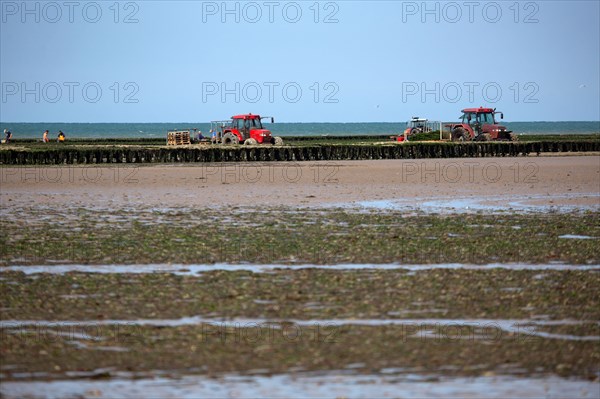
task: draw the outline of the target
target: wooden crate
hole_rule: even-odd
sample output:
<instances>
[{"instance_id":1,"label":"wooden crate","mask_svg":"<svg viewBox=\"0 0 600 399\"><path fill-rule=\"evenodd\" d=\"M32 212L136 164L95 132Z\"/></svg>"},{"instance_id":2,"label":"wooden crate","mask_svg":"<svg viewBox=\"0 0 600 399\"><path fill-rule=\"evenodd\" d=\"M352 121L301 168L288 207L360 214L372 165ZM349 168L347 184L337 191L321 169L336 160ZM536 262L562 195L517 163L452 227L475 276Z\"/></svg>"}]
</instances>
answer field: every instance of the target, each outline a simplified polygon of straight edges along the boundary
<instances>
[{"instance_id":1,"label":"wooden crate","mask_svg":"<svg viewBox=\"0 0 600 399\"><path fill-rule=\"evenodd\" d=\"M187 145L191 144L190 137L190 132L188 131L171 131L173 132L168 132L167 139L167 145Z\"/></svg>"}]
</instances>

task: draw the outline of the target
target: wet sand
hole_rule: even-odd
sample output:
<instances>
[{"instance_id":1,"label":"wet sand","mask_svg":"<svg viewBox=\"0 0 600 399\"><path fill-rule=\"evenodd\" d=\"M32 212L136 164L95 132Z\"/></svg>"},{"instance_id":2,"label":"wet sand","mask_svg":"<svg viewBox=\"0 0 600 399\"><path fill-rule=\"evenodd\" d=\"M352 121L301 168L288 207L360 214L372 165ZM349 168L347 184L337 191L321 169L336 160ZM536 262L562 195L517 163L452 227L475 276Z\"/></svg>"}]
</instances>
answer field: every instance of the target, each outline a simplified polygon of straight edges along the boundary
<instances>
[{"instance_id":1,"label":"wet sand","mask_svg":"<svg viewBox=\"0 0 600 399\"><path fill-rule=\"evenodd\" d=\"M404 201L408 203L453 199L476 200L491 206L504 203L514 198L536 206L581 206L596 207L600 205L600 156L570 156L566 157L387 160L287 163L255 163L137 166L116 164L108 167L85 166L45 167L8 167L0 168L2 206L27 206L39 204L66 204L85 207L137 206L160 207L226 207L285 206L298 207L343 206L376 201Z\"/></svg>"},{"instance_id":2,"label":"wet sand","mask_svg":"<svg viewBox=\"0 0 600 399\"><path fill-rule=\"evenodd\" d=\"M192 165L23 167L0 167L0 224L5 233L0 239L0 326L2 358L0 396L6 397L273 396L367 397L382 396L451 397L529 397L551 396L596 397L598 386L598 246L600 234L596 220L600 205L600 156L584 156ZM407 214L404 209L449 213L443 217L433 214ZM370 212L337 212L338 207Z\"/></svg>"}]
</instances>

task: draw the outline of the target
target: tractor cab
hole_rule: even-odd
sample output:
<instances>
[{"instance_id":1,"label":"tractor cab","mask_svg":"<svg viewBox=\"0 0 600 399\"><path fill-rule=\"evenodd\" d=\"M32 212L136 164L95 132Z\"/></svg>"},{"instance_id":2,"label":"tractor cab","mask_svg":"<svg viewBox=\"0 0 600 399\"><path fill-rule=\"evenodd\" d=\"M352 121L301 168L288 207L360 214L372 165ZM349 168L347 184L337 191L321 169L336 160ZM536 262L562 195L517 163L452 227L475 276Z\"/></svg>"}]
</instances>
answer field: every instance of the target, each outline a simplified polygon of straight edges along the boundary
<instances>
[{"instance_id":1,"label":"tractor cab","mask_svg":"<svg viewBox=\"0 0 600 399\"><path fill-rule=\"evenodd\" d=\"M461 118L462 123L471 127L475 133L477 135L484 131L490 130L490 125L496 125L495 116L495 110L490 108L480 108L476 109L467 109L463 110L463 114Z\"/></svg>"},{"instance_id":2,"label":"tractor cab","mask_svg":"<svg viewBox=\"0 0 600 399\"><path fill-rule=\"evenodd\" d=\"M263 129L262 121L258 118L252 118L247 115L243 115L241 116L236 116L232 118L233 122L233 127L240 130L259 129Z\"/></svg>"},{"instance_id":3,"label":"tractor cab","mask_svg":"<svg viewBox=\"0 0 600 399\"><path fill-rule=\"evenodd\" d=\"M240 140L242 143L245 139L249 138L249 133L251 124L249 119L232 117L232 120L231 124L231 128L232 130L236 130L240 135Z\"/></svg>"}]
</instances>

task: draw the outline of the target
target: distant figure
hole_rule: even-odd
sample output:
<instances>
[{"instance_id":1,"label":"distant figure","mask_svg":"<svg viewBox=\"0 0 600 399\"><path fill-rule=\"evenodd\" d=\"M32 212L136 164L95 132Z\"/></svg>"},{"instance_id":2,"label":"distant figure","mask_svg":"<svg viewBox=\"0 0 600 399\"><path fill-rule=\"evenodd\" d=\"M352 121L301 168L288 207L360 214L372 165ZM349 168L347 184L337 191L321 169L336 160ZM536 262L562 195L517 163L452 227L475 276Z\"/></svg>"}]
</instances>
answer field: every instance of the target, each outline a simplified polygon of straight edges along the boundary
<instances>
[{"instance_id":1,"label":"distant figure","mask_svg":"<svg viewBox=\"0 0 600 399\"><path fill-rule=\"evenodd\" d=\"M49 143L49 141L50 141L48 136L49 134L49 130L45 130L45 132L43 134L43 142L45 143Z\"/></svg>"},{"instance_id":2,"label":"distant figure","mask_svg":"<svg viewBox=\"0 0 600 399\"><path fill-rule=\"evenodd\" d=\"M192 131L190 139L193 141L191 142L200 142L204 137L202 134L202 132L196 128L193 128Z\"/></svg>"},{"instance_id":3,"label":"distant figure","mask_svg":"<svg viewBox=\"0 0 600 399\"><path fill-rule=\"evenodd\" d=\"M9 144L12 137L12 133L7 129L4 129L5 137L5 143L8 144Z\"/></svg>"},{"instance_id":4,"label":"distant figure","mask_svg":"<svg viewBox=\"0 0 600 399\"><path fill-rule=\"evenodd\" d=\"M211 142L214 143L218 142L217 141L217 134L216 130L210 129Z\"/></svg>"},{"instance_id":5,"label":"distant figure","mask_svg":"<svg viewBox=\"0 0 600 399\"><path fill-rule=\"evenodd\" d=\"M58 135L58 139L56 140L60 143L63 143L65 140L65 134L61 131L59 131Z\"/></svg>"}]
</instances>

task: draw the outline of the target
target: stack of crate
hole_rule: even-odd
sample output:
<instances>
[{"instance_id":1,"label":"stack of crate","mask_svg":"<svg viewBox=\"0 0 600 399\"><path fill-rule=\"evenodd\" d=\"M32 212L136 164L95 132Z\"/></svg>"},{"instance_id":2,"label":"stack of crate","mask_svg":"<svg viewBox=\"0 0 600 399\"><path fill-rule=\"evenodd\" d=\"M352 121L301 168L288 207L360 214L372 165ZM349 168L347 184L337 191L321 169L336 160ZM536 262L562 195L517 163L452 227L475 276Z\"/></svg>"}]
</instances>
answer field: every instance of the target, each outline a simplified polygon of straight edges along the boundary
<instances>
[{"instance_id":1,"label":"stack of crate","mask_svg":"<svg viewBox=\"0 0 600 399\"><path fill-rule=\"evenodd\" d=\"M167 141L167 145L187 145L191 144L190 139L190 132L188 131L170 131L172 132L168 132Z\"/></svg>"}]
</instances>

